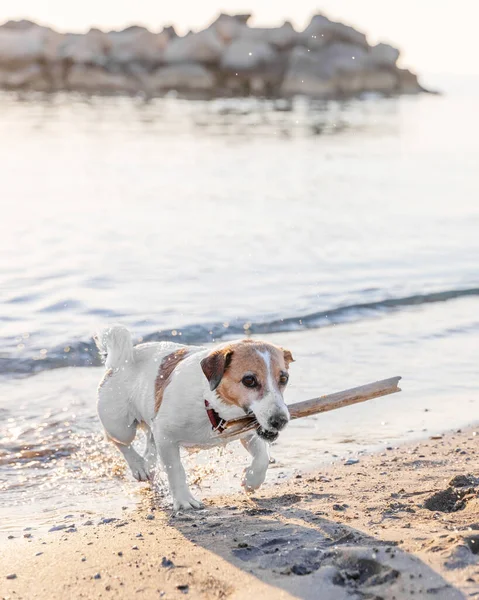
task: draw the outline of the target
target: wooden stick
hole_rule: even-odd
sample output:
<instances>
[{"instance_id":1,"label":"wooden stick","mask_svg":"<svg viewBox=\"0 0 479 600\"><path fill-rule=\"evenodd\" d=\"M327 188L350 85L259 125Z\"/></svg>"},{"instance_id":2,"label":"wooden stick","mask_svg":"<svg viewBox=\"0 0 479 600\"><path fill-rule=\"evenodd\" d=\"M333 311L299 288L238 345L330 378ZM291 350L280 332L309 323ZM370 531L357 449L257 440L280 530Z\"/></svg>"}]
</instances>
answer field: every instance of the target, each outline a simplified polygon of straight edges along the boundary
<instances>
[{"instance_id":1,"label":"wooden stick","mask_svg":"<svg viewBox=\"0 0 479 600\"><path fill-rule=\"evenodd\" d=\"M288 406L291 419L296 419L316 414L330 411L401 391L397 384L402 377L397 376L336 393L296 403ZM225 422L225 430L219 437L224 439L242 434L258 427L258 423L254 416L246 416Z\"/></svg>"}]
</instances>

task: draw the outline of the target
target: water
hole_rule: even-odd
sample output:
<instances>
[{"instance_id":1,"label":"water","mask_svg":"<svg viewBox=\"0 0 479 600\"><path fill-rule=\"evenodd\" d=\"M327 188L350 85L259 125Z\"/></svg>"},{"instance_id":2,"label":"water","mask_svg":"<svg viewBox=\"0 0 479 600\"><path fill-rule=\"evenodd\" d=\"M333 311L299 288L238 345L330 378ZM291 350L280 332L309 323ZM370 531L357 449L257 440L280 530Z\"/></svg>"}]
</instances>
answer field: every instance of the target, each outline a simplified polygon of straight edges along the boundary
<instances>
[{"instance_id":1,"label":"water","mask_svg":"<svg viewBox=\"0 0 479 600\"><path fill-rule=\"evenodd\" d=\"M479 421L478 400L479 267L478 142L478 81L439 81L446 95L395 99L370 98L345 104L296 101L292 104L248 100L186 101L172 97L151 102L126 99L0 95L0 120L2 179L0 234L0 528L11 530L26 523L44 526L69 513L115 512L135 501L134 485L113 449L103 441L95 412L95 391L102 369L90 339L94 330L116 320L130 326L137 340L165 339L208 344L231 336L260 335L290 348L296 357L287 398L291 402L398 374L403 376L403 394L292 423L273 450L277 461L270 478L286 476L298 468L311 468L328 460ZM224 454L197 455L187 460L204 493L235 485L246 459L236 444ZM206 475L212 460L220 466L221 477Z\"/></svg>"}]
</instances>

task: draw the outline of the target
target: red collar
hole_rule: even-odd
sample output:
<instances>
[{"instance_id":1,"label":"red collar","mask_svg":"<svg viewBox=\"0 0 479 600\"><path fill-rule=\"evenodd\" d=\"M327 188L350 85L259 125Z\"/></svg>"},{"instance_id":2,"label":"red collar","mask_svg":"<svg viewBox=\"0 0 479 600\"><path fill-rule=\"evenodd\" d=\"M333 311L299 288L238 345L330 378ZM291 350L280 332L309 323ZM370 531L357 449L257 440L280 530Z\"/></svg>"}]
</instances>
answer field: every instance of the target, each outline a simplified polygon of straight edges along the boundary
<instances>
[{"instance_id":1,"label":"red collar","mask_svg":"<svg viewBox=\"0 0 479 600\"><path fill-rule=\"evenodd\" d=\"M205 402L205 407L214 432L221 433L225 430L224 424L225 426L226 421L220 417L216 411L210 406L209 402L205 399L204 404Z\"/></svg>"}]
</instances>

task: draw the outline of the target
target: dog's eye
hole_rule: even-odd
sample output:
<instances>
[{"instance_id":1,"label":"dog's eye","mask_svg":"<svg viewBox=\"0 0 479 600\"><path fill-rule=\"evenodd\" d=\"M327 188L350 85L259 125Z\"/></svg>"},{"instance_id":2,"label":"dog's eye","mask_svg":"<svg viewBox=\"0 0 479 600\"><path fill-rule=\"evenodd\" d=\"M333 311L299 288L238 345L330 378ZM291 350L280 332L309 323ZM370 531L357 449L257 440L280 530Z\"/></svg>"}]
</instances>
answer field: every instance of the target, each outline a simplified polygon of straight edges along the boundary
<instances>
[{"instance_id":1,"label":"dog's eye","mask_svg":"<svg viewBox=\"0 0 479 600\"><path fill-rule=\"evenodd\" d=\"M282 373L280 376L279 380L279 384L285 386L283 385L287 385L289 378L289 377L286 373Z\"/></svg>"},{"instance_id":2,"label":"dog's eye","mask_svg":"<svg viewBox=\"0 0 479 600\"><path fill-rule=\"evenodd\" d=\"M258 386L258 383L256 377L252 375L245 375L242 380L243 385L246 387L250 388L254 388Z\"/></svg>"}]
</instances>

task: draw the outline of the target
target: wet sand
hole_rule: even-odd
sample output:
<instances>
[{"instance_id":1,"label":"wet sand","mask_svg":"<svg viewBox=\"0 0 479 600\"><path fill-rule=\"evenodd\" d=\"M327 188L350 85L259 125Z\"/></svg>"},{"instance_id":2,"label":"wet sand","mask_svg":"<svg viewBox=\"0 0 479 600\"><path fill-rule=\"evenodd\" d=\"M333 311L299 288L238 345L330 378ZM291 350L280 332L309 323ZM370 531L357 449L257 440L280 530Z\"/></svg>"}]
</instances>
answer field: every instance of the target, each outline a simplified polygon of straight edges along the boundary
<instances>
[{"instance_id":1,"label":"wet sand","mask_svg":"<svg viewBox=\"0 0 479 600\"><path fill-rule=\"evenodd\" d=\"M154 496L145 489L141 508L133 512L124 511L123 518L104 522L58 522L64 528L41 535L32 530L10 540L3 533L0 542L0 597L24 599L107 598L257 598L299 598L324 600L433 598L443 600L479 596L479 513L479 492L477 440L474 430L470 430L364 457L354 464L338 464L314 473L303 473L288 482L273 484L251 497L241 494L208 498L206 510L176 515L159 508Z\"/></svg>"}]
</instances>

